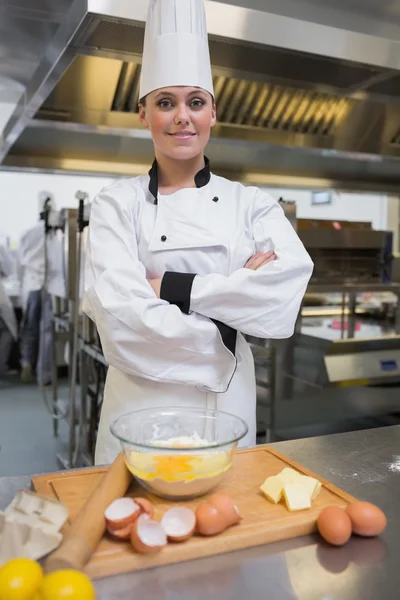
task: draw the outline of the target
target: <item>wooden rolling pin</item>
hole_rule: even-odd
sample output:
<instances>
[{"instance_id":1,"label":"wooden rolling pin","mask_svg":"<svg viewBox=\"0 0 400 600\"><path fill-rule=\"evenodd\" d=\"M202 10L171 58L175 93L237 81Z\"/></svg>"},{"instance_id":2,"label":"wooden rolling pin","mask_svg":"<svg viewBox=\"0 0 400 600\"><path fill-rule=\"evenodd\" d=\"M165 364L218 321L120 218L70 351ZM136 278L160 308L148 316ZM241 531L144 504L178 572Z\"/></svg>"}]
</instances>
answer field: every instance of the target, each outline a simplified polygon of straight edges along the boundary
<instances>
[{"instance_id":1,"label":"wooden rolling pin","mask_svg":"<svg viewBox=\"0 0 400 600\"><path fill-rule=\"evenodd\" d=\"M71 569L82 570L90 558L104 534L106 526L104 512L111 502L120 497L124 496L132 480L132 476L127 468L122 454L119 454L114 462L109 468L65 534L61 545L49 557L45 563L44 568L46 573L62 569Z\"/></svg>"}]
</instances>

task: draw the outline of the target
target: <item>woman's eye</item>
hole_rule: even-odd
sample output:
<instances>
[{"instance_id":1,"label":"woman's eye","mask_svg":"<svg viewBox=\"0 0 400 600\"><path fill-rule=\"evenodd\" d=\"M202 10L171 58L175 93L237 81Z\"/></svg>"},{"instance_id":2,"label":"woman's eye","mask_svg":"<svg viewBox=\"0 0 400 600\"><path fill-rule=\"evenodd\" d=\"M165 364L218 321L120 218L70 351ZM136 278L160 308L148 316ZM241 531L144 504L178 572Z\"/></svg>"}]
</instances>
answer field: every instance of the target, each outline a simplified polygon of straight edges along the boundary
<instances>
[{"instance_id":1,"label":"woman's eye","mask_svg":"<svg viewBox=\"0 0 400 600\"><path fill-rule=\"evenodd\" d=\"M204 106L204 101L200 99L196 99L191 102L191 106L195 108L199 108L203 106Z\"/></svg>"},{"instance_id":2,"label":"woman's eye","mask_svg":"<svg viewBox=\"0 0 400 600\"><path fill-rule=\"evenodd\" d=\"M172 105L170 101L168 100L161 100L158 104L159 107L162 108L166 109L171 107Z\"/></svg>"}]
</instances>

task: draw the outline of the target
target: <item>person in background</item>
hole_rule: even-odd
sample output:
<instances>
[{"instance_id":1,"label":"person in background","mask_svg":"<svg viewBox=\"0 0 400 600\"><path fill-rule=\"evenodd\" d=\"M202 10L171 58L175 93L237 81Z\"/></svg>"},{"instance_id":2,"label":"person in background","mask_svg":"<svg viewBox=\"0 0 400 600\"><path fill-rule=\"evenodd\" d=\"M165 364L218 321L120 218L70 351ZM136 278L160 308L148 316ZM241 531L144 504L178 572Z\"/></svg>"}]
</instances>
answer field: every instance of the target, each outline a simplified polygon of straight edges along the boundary
<instances>
[{"instance_id":1,"label":"person in background","mask_svg":"<svg viewBox=\"0 0 400 600\"><path fill-rule=\"evenodd\" d=\"M14 309L3 284L3 279L11 275L13 268L13 263L11 254L8 249L4 236L0 234L0 377L7 372L8 363L14 340L18 339L18 329Z\"/></svg>"},{"instance_id":2,"label":"person in background","mask_svg":"<svg viewBox=\"0 0 400 600\"><path fill-rule=\"evenodd\" d=\"M299 310L313 267L312 261L278 203L262 190L225 179L212 173L204 151L217 119L203 0L151 0L146 25L140 87L139 117L143 126L150 130L155 148L155 160L148 175L120 181L102 190L92 204L87 248L83 310L96 323L105 357L109 365L96 447L95 463L111 463L121 448L109 430L112 422L122 414L139 408L182 406L231 412L248 422L249 431L241 446L256 444L256 385L253 356L244 335L266 338L286 338L292 335Z\"/></svg>"},{"instance_id":3,"label":"person in background","mask_svg":"<svg viewBox=\"0 0 400 600\"><path fill-rule=\"evenodd\" d=\"M41 192L40 198L42 205L39 222L24 232L19 242L19 266L21 281L21 299L23 314L20 336L21 374L21 382L26 383L32 383L36 381L40 385L47 385L51 384L52 362L52 308L50 295L46 294L43 303L43 290L45 275L45 214L55 207L50 193Z\"/></svg>"}]
</instances>

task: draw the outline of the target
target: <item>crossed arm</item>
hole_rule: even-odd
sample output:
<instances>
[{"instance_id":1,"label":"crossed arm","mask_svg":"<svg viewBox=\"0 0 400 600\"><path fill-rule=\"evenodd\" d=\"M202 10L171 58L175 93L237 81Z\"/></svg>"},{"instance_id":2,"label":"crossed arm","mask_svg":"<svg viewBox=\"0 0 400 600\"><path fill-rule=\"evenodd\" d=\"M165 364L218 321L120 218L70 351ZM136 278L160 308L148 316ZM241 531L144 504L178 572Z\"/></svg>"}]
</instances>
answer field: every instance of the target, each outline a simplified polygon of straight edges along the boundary
<instances>
[{"instance_id":1,"label":"crossed arm","mask_svg":"<svg viewBox=\"0 0 400 600\"><path fill-rule=\"evenodd\" d=\"M312 271L312 262L279 205L267 197L260 197L253 207L253 235L258 248L265 242L275 251L252 256L244 267L227 276L214 273L204 276L181 274L191 278L190 293L190 314L183 312L179 307L160 297L160 280L147 282L145 269L138 256L138 246L135 230L132 226L132 191L121 184L103 192L93 201L89 231L85 275L85 290L83 309L96 324L101 338L105 357L109 364L130 375L143 377L156 381L193 385L201 389L217 392L226 392L236 366L234 356L224 343L215 320L245 334L268 338L288 337L292 334L302 298Z\"/></svg>"},{"instance_id":2,"label":"crossed arm","mask_svg":"<svg viewBox=\"0 0 400 600\"><path fill-rule=\"evenodd\" d=\"M251 257L249 259L243 267L255 271L263 266L276 259L275 251L271 250L266 253L258 252ZM160 298L161 288L163 277L157 278L148 280L148 281L157 297Z\"/></svg>"}]
</instances>

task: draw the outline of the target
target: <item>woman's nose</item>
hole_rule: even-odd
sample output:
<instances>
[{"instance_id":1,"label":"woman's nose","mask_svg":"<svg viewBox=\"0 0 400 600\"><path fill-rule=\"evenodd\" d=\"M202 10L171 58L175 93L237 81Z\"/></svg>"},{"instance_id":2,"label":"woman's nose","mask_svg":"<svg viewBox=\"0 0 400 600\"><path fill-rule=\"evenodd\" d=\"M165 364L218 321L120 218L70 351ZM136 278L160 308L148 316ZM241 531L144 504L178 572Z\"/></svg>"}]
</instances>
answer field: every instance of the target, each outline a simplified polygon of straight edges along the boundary
<instances>
[{"instance_id":1,"label":"woman's nose","mask_svg":"<svg viewBox=\"0 0 400 600\"><path fill-rule=\"evenodd\" d=\"M190 118L188 110L185 104L182 104L178 105L177 110L175 116L175 124L189 123L190 122Z\"/></svg>"}]
</instances>

